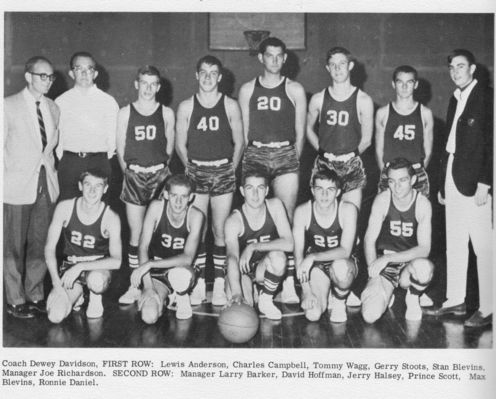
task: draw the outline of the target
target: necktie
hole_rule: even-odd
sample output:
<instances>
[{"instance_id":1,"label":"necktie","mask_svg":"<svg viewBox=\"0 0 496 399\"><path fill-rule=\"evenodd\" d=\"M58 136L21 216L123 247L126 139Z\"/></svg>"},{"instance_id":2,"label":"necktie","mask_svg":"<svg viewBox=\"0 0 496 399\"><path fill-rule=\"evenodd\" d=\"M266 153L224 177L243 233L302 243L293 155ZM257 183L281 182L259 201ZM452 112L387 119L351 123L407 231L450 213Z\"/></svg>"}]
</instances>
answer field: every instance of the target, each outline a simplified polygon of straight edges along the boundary
<instances>
[{"instance_id":1,"label":"necktie","mask_svg":"<svg viewBox=\"0 0 496 399\"><path fill-rule=\"evenodd\" d=\"M45 149L47 142L47 138L43 118L40 107L40 101L36 101L37 113L38 120L40 128L40 131L42 142L43 151Z\"/></svg>"}]
</instances>

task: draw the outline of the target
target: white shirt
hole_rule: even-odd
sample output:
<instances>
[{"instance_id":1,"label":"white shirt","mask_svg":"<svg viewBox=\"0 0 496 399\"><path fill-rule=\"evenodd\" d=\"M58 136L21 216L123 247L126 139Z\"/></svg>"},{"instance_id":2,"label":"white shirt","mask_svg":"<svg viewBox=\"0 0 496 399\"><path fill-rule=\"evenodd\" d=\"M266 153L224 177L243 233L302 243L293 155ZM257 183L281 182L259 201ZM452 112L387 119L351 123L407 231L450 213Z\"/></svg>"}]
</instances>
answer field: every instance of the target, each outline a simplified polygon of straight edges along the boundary
<instances>
[{"instance_id":1,"label":"white shirt","mask_svg":"<svg viewBox=\"0 0 496 399\"><path fill-rule=\"evenodd\" d=\"M61 159L64 150L75 152L107 152L109 159L113 156L116 146L116 135L117 115L119 108L117 103L113 97L99 89L94 85L87 90L82 90L76 86L64 93L55 100L60 109L60 117L59 126L60 134L59 145L56 150L58 158Z\"/></svg>"}]
</instances>

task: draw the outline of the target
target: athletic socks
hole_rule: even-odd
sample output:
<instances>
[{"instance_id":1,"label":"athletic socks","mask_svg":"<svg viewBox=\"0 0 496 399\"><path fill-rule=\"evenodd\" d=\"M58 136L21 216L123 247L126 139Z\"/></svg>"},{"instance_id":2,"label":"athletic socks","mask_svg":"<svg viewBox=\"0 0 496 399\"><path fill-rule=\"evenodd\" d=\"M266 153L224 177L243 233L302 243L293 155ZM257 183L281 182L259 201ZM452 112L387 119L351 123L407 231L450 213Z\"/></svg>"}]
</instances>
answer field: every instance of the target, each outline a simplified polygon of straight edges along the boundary
<instances>
[{"instance_id":1,"label":"athletic socks","mask_svg":"<svg viewBox=\"0 0 496 399\"><path fill-rule=\"evenodd\" d=\"M282 279L282 276L278 276L269 272L270 271L265 271L264 278L264 282L262 290L262 292L273 297Z\"/></svg>"},{"instance_id":2,"label":"athletic socks","mask_svg":"<svg viewBox=\"0 0 496 399\"><path fill-rule=\"evenodd\" d=\"M198 277L204 279L205 279L206 259L206 251L205 244L202 242L199 247L197 255L194 264L195 269L198 271Z\"/></svg>"},{"instance_id":3,"label":"athletic socks","mask_svg":"<svg viewBox=\"0 0 496 399\"><path fill-rule=\"evenodd\" d=\"M219 278L223 278L225 277L226 265L226 247L224 246L220 246L214 245L213 252L214 273L214 277L215 279Z\"/></svg>"},{"instance_id":4,"label":"athletic socks","mask_svg":"<svg viewBox=\"0 0 496 399\"><path fill-rule=\"evenodd\" d=\"M134 269L138 267L139 267L138 252L138 246L135 246L130 244L128 248L128 264L130 268Z\"/></svg>"}]
</instances>

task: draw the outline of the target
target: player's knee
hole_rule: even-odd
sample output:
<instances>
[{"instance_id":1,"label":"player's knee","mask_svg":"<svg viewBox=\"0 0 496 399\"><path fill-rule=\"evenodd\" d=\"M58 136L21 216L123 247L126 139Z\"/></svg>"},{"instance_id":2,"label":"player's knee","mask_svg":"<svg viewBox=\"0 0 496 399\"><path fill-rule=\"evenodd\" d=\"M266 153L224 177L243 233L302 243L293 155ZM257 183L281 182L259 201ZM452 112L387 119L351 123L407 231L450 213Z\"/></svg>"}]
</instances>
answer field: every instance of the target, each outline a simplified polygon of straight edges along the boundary
<instances>
[{"instance_id":1,"label":"player's knee","mask_svg":"<svg viewBox=\"0 0 496 399\"><path fill-rule=\"evenodd\" d=\"M61 323L69 314L71 310L71 306L69 302L68 303L68 298L61 295L55 296L52 292L47 300L47 303L50 304L47 308L47 317L49 321L55 324Z\"/></svg>"},{"instance_id":2,"label":"player's knee","mask_svg":"<svg viewBox=\"0 0 496 399\"><path fill-rule=\"evenodd\" d=\"M194 272L191 268L181 267L176 267L169 271L168 275L168 279L174 291L178 292L182 292L187 291L191 284L194 276Z\"/></svg>"},{"instance_id":3,"label":"player's knee","mask_svg":"<svg viewBox=\"0 0 496 399\"><path fill-rule=\"evenodd\" d=\"M412 261L412 266L414 270L414 276L417 281L421 284L425 284L429 283L432 279L434 270L434 265L429 259L425 258L419 258Z\"/></svg>"},{"instance_id":4,"label":"player's knee","mask_svg":"<svg viewBox=\"0 0 496 399\"><path fill-rule=\"evenodd\" d=\"M320 320L322 313L322 311L316 306L313 307L313 308L305 310L305 315L306 319L312 322L315 322Z\"/></svg>"},{"instance_id":5,"label":"player's knee","mask_svg":"<svg viewBox=\"0 0 496 399\"><path fill-rule=\"evenodd\" d=\"M343 289L348 289L351 285L353 281L354 277L353 269L354 265L353 262L347 259L339 259L334 261L331 267L331 273L333 277L333 282L338 288Z\"/></svg>"},{"instance_id":6,"label":"player's knee","mask_svg":"<svg viewBox=\"0 0 496 399\"><path fill-rule=\"evenodd\" d=\"M370 324L371 324L377 321L382 315L383 314L382 307L378 306L374 306L374 304L369 303L365 302L364 304L362 301L362 307L361 311L364 321Z\"/></svg>"},{"instance_id":7,"label":"player's knee","mask_svg":"<svg viewBox=\"0 0 496 399\"><path fill-rule=\"evenodd\" d=\"M281 251L271 251L268 256L270 262L268 266L268 270L272 273L278 275L283 275L286 269L286 255Z\"/></svg>"},{"instance_id":8,"label":"player's knee","mask_svg":"<svg viewBox=\"0 0 496 399\"><path fill-rule=\"evenodd\" d=\"M159 307L156 301L151 298L148 298L143 305L141 312L141 317L143 321L147 324L152 324L156 323L159 317Z\"/></svg>"},{"instance_id":9,"label":"player's knee","mask_svg":"<svg viewBox=\"0 0 496 399\"><path fill-rule=\"evenodd\" d=\"M97 294L101 294L108 288L109 280L107 273L103 273L99 271L92 271L87 274L86 280L88 289Z\"/></svg>"}]
</instances>

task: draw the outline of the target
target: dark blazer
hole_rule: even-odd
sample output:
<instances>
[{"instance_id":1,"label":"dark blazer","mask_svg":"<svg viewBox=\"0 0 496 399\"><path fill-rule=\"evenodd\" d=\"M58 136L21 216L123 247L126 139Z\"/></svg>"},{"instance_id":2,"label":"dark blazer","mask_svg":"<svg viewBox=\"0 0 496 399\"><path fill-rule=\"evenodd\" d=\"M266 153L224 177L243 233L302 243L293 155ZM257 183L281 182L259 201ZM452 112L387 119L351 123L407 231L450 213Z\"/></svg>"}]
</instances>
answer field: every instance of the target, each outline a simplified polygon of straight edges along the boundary
<instances>
[{"instance_id":1,"label":"dark blazer","mask_svg":"<svg viewBox=\"0 0 496 399\"><path fill-rule=\"evenodd\" d=\"M464 110L458 120L456 128L456 148L454 156L452 171L454 182L459 192L466 196L473 196L477 188L477 183L484 183L492 187L493 183L493 96L492 89L481 87L478 82L470 93ZM448 106L445 136L447 140L452 126L457 104L456 98L452 96ZM445 152L442 162L441 186L441 192L444 198L444 185L446 174L446 169L449 153Z\"/></svg>"}]
</instances>

